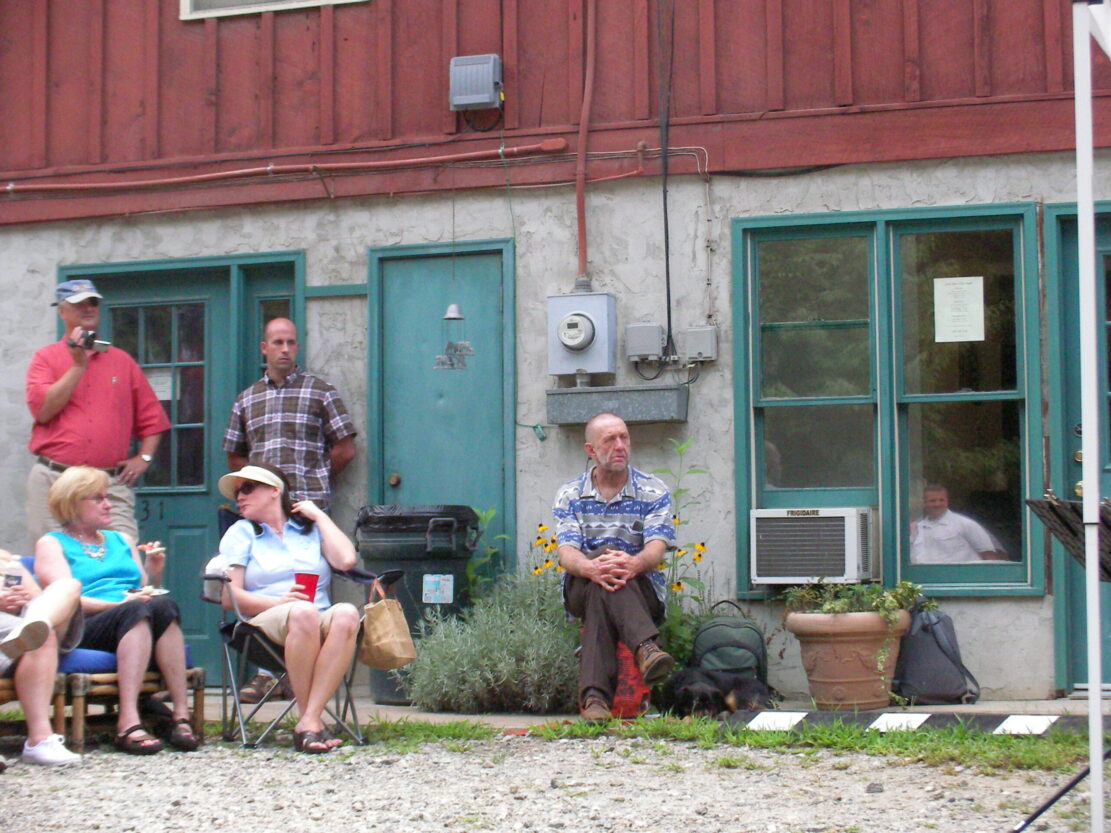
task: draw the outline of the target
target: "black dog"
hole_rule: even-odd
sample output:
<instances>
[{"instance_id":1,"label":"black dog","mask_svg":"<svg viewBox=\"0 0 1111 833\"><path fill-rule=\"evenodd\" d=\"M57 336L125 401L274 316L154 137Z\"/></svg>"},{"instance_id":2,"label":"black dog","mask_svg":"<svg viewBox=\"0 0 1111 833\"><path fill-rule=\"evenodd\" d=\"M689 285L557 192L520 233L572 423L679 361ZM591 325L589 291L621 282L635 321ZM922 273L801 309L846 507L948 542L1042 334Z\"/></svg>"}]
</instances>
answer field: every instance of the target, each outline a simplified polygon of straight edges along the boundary
<instances>
[{"instance_id":1,"label":"black dog","mask_svg":"<svg viewBox=\"0 0 1111 833\"><path fill-rule=\"evenodd\" d=\"M675 714L717 717L724 712L728 714L740 710L758 710L768 708L771 704L773 695L768 686L754 678L729 672L686 668L674 674L664 685L661 694L661 706Z\"/></svg>"}]
</instances>

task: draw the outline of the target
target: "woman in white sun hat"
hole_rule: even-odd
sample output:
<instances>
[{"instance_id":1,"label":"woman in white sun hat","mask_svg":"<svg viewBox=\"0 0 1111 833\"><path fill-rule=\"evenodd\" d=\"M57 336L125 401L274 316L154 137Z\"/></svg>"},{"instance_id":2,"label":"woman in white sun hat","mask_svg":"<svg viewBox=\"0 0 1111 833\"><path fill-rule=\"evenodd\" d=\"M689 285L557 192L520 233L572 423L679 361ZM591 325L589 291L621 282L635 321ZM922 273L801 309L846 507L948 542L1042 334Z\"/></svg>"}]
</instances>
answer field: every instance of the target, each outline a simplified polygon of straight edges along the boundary
<instances>
[{"instance_id":1,"label":"woman in white sun hat","mask_svg":"<svg viewBox=\"0 0 1111 833\"><path fill-rule=\"evenodd\" d=\"M295 749L312 754L328 752L340 743L327 732L322 717L324 707L341 682L354 656L360 613L352 604L330 602L331 571L352 569L357 561L353 543L318 506L309 501L291 504L288 480L279 468L257 462L220 478L220 494L235 500L242 519L231 526L221 540L220 551L228 566L230 589L241 612L271 640L285 647L285 662L300 717L294 729ZM312 598L295 579L295 573L310 573L319 577Z\"/></svg>"}]
</instances>

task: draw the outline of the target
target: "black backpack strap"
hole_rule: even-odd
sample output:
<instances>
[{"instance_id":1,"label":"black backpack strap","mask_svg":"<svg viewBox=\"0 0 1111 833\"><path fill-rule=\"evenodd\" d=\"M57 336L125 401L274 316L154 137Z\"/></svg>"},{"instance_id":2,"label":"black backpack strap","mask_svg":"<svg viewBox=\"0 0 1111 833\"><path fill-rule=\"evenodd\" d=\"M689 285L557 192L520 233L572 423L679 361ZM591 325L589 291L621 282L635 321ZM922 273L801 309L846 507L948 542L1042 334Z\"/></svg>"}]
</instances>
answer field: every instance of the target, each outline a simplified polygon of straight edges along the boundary
<instances>
[{"instance_id":1,"label":"black backpack strap","mask_svg":"<svg viewBox=\"0 0 1111 833\"><path fill-rule=\"evenodd\" d=\"M723 599L711 605L710 610L712 611L720 605L730 605L738 611L742 616L746 615L745 611L737 601L732 599Z\"/></svg>"},{"instance_id":2,"label":"black backpack strap","mask_svg":"<svg viewBox=\"0 0 1111 833\"><path fill-rule=\"evenodd\" d=\"M942 628L933 626L940 622L934 615L928 619L929 629L939 647L950 661L958 668L964 677L969 690L962 697L962 703L974 703L979 699L981 691L979 683L974 676L965 666L961 660L956 646L952 644Z\"/></svg>"}]
</instances>

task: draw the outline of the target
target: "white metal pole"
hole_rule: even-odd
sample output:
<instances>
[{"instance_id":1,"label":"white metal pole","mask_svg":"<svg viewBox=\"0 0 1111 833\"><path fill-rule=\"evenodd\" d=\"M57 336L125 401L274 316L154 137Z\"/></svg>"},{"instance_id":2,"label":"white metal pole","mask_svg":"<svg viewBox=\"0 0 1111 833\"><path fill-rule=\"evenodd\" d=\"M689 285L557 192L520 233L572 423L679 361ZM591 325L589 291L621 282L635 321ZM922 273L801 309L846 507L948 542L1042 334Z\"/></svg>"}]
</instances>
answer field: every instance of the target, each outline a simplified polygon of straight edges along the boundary
<instances>
[{"instance_id":1,"label":"white metal pole","mask_svg":"<svg viewBox=\"0 0 1111 833\"><path fill-rule=\"evenodd\" d=\"M1076 141L1079 297L1080 372L1082 437L1083 517L1085 532L1085 558L1089 729L1090 789L1090 820L1092 833L1103 831L1103 780L1102 682L1099 559L1100 438L1099 380L1096 289L1093 178L1093 148L1090 38L1092 29L1088 2L1073 2L1074 83Z\"/></svg>"}]
</instances>

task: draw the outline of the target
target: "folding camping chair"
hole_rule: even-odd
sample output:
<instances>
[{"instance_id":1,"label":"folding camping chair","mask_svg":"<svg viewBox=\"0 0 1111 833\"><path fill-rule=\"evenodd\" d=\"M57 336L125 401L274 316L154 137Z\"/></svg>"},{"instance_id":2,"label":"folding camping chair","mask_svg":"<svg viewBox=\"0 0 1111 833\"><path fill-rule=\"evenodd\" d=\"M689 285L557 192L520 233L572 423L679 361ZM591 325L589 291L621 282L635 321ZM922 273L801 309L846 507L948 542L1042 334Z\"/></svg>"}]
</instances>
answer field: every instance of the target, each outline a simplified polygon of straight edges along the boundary
<instances>
[{"instance_id":1,"label":"folding camping chair","mask_svg":"<svg viewBox=\"0 0 1111 833\"><path fill-rule=\"evenodd\" d=\"M285 664L283 646L270 640L242 614L234 595L227 591L230 578L225 571L205 572L202 599L222 606L225 592L230 600L231 610L218 627L224 652L221 683L223 738L228 741L238 735L244 747L259 746L295 706L293 699L252 738L249 726L257 713L279 692L288 675ZM357 745L364 743L352 692L352 686L356 667L354 657L351 666L337 690L332 705L325 708L327 716L335 722L333 730L345 732ZM247 712L240 701L240 689L247 677L252 664L271 672L278 682ZM368 599L371 586L377 579L385 589L404 575L402 570L390 570L378 575L354 568L347 571L333 571L332 576L345 578L366 586ZM231 720L228 705L229 698L234 706L235 725Z\"/></svg>"}]
</instances>

